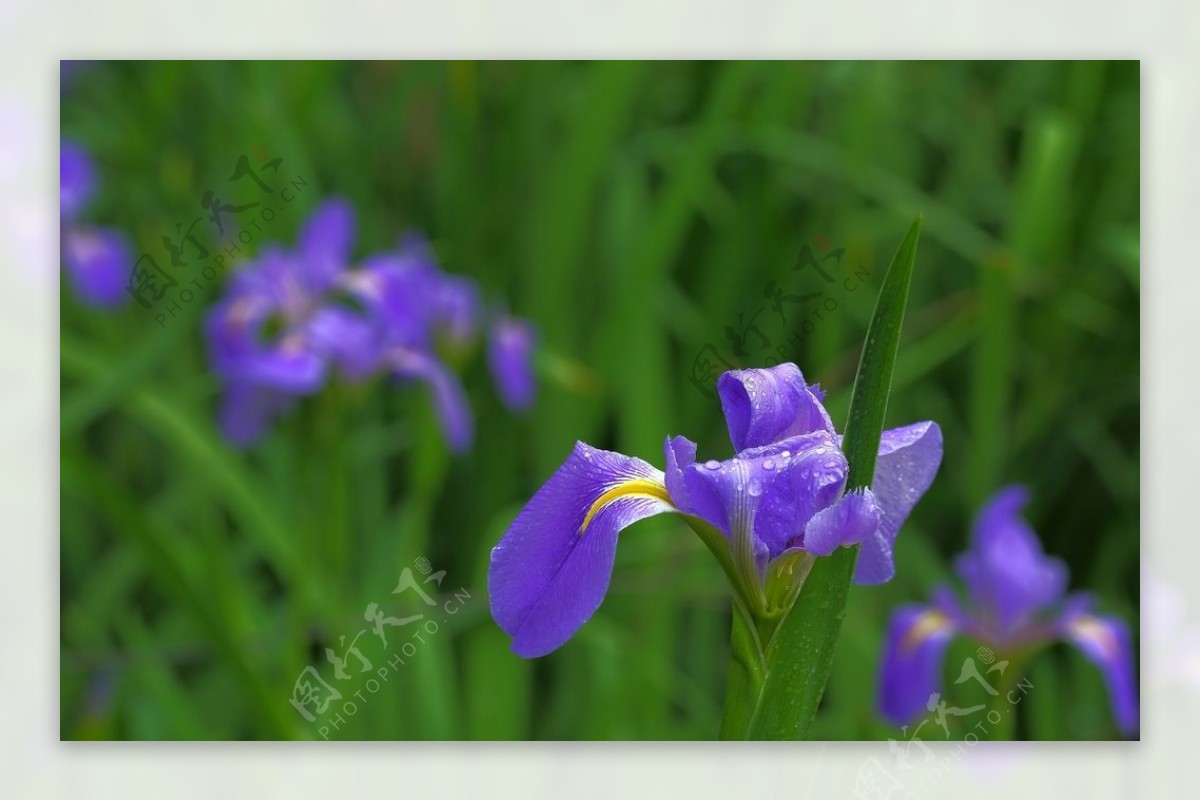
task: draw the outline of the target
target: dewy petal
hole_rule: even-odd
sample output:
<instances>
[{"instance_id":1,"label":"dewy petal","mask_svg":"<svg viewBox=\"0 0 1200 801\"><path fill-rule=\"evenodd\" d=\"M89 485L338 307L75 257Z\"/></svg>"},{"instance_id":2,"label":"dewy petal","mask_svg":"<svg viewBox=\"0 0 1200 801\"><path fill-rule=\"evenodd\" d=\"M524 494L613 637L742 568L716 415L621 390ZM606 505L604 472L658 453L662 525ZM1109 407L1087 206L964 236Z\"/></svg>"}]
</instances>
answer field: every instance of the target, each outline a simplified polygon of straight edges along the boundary
<instances>
[{"instance_id":1,"label":"dewy petal","mask_svg":"<svg viewBox=\"0 0 1200 801\"><path fill-rule=\"evenodd\" d=\"M132 247L125 235L113 229L71 226L65 230L63 238L63 256L71 283L81 300L89 305L104 308L116 308L131 299L126 287L133 264Z\"/></svg>"},{"instance_id":2,"label":"dewy petal","mask_svg":"<svg viewBox=\"0 0 1200 801\"><path fill-rule=\"evenodd\" d=\"M927 421L885 431L882 434L871 488L882 512L878 546L890 553L899 530L918 501L930 487L940 465L943 451L941 429L936 423Z\"/></svg>"},{"instance_id":3,"label":"dewy petal","mask_svg":"<svg viewBox=\"0 0 1200 801\"><path fill-rule=\"evenodd\" d=\"M60 145L60 215L68 220L76 217L90 199L95 187L95 172L89 155L83 148L72 142L64 140Z\"/></svg>"},{"instance_id":4,"label":"dewy petal","mask_svg":"<svg viewBox=\"0 0 1200 801\"><path fill-rule=\"evenodd\" d=\"M894 574L894 563L891 544L881 531L881 510L872 491L867 489L848 493L827 508L815 514L805 527L804 548L815 555L822 556L831 554L837 547L861 544L861 549L856 563L855 582L861 584L879 584L890 580Z\"/></svg>"},{"instance_id":5,"label":"dewy petal","mask_svg":"<svg viewBox=\"0 0 1200 801\"><path fill-rule=\"evenodd\" d=\"M508 408L515 411L527 409L534 402L535 386L532 364L533 351L536 339L533 327L525 321L504 317L493 323L488 349L488 363L501 398Z\"/></svg>"},{"instance_id":6,"label":"dewy petal","mask_svg":"<svg viewBox=\"0 0 1200 801\"><path fill-rule=\"evenodd\" d=\"M1067 579L1066 567L1059 559L1046 557L1034 531L1020 516L1028 500L1028 492L1024 487L1012 486L999 491L980 512L975 522L971 550L959 557L956 567L969 590L973 604L988 618L998 637L1007 638L1028 622L1034 614L1059 601L1065 590Z\"/></svg>"},{"instance_id":7,"label":"dewy petal","mask_svg":"<svg viewBox=\"0 0 1200 801\"><path fill-rule=\"evenodd\" d=\"M1131 736L1137 733L1139 726L1138 692L1134 671L1134 657L1129 630L1124 622L1114 617L1079 614L1066 621L1064 627L1065 636L1100 668L1109 691L1112 708L1119 728L1124 735Z\"/></svg>"},{"instance_id":8,"label":"dewy petal","mask_svg":"<svg viewBox=\"0 0 1200 801\"><path fill-rule=\"evenodd\" d=\"M798 367L789 361L771 368L727 371L719 378L717 386L731 440L736 451L754 447L765 446L793 436L823 430L834 436L834 427L816 392L807 385Z\"/></svg>"},{"instance_id":9,"label":"dewy petal","mask_svg":"<svg viewBox=\"0 0 1200 801\"><path fill-rule=\"evenodd\" d=\"M728 535L734 533L736 521L752 520L756 542L756 557L773 558L798 542L811 516L835 502L840 493L846 474L845 458L829 433L820 430L786 439L768 446L745 449L732 459L691 464L683 473L689 511L706 519Z\"/></svg>"},{"instance_id":10,"label":"dewy petal","mask_svg":"<svg viewBox=\"0 0 1200 801\"><path fill-rule=\"evenodd\" d=\"M349 265L353 248L355 229L355 214L349 202L342 198L331 198L321 203L310 215L304 224L299 236L299 257L303 263L310 291L319 292L331 286L340 272Z\"/></svg>"},{"instance_id":11,"label":"dewy petal","mask_svg":"<svg viewBox=\"0 0 1200 801\"><path fill-rule=\"evenodd\" d=\"M665 475L665 484L669 494L677 508L690 514L694 514L686 484L684 471L696 462L697 445L686 437L679 435L667 439L664 445L664 451L666 468Z\"/></svg>"},{"instance_id":12,"label":"dewy petal","mask_svg":"<svg viewBox=\"0 0 1200 801\"><path fill-rule=\"evenodd\" d=\"M938 609L918 605L905 605L896 610L890 622L885 641L878 682L878 699L881 715L897 726L909 724L920 715L927 714L930 697L939 690L942 665L946 647L955 630L953 622Z\"/></svg>"},{"instance_id":13,"label":"dewy petal","mask_svg":"<svg viewBox=\"0 0 1200 801\"><path fill-rule=\"evenodd\" d=\"M662 473L642 460L577 443L571 455L525 506L491 554L488 585L492 614L499 626L513 638L513 651L529 659L551 652L567 641L600 605L610 582L619 532L638 520L675 509L668 501Z\"/></svg>"},{"instance_id":14,"label":"dewy petal","mask_svg":"<svg viewBox=\"0 0 1200 801\"><path fill-rule=\"evenodd\" d=\"M422 380L428 384L443 433L452 451L460 453L469 448L473 439L473 416L463 388L457 376L444 365L432 356L415 350L395 349L388 354L389 362L399 376Z\"/></svg>"}]
</instances>

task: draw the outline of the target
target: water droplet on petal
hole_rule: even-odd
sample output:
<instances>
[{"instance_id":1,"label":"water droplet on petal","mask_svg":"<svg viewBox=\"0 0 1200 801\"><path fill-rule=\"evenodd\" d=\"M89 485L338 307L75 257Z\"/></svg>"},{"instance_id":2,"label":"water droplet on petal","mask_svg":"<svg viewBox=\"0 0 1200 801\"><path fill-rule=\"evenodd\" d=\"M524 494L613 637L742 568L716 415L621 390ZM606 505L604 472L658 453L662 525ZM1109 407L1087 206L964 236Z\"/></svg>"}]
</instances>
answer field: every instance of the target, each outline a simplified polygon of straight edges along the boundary
<instances>
[{"instance_id":1,"label":"water droplet on petal","mask_svg":"<svg viewBox=\"0 0 1200 801\"><path fill-rule=\"evenodd\" d=\"M704 465L707 469L714 470L719 468L720 464L715 460L708 460Z\"/></svg>"},{"instance_id":2,"label":"water droplet on petal","mask_svg":"<svg viewBox=\"0 0 1200 801\"><path fill-rule=\"evenodd\" d=\"M753 497L756 497L762 495L763 489L762 482L756 478L750 480L748 487L748 494Z\"/></svg>"},{"instance_id":3,"label":"water droplet on petal","mask_svg":"<svg viewBox=\"0 0 1200 801\"><path fill-rule=\"evenodd\" d=\"M763 469L769 471L774 469L775 465L774 460L770 459L766 459L762 465Z\"/></svg>"}]
</instances>

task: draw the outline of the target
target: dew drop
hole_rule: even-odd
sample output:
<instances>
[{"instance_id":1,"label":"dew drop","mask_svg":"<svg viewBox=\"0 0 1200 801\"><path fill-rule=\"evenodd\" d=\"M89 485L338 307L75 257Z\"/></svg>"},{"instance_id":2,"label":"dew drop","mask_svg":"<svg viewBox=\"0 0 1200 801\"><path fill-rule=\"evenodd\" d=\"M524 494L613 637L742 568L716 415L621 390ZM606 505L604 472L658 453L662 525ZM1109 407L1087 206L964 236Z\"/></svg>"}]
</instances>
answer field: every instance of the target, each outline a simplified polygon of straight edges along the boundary
<instances>
[{"instance_id":1,"label":"dew drop","mask_svg":"<svg viewBox=\"0 0 1200 801\"><path fill-rule=\"evenodd\" d=\"M773 470L775 466L775 462L771 459L766 459L762 465L763 469L768 471Z\"/></svg>"},{"instance_id":2,"label":"dew drop","mask_svg":"<svg viewBox=\"0 0 1200 801\"><path fill-rule=\"evenodd\" d=\"M716 460L708 460L705 464L706 469L714 470L718 469L720 465Z\"/></svg>"},{"instance_id":3,"label":"dew drop","mask_svg":"<svg viewBox=\"0 0 1200 801\"><path fill-rule=\"evenodd\" d=\"M762 482L755 478L750 480L748 487L748 494L753 497L757 497L761 495L763 491Z\"/></svg>"}]
</instances>

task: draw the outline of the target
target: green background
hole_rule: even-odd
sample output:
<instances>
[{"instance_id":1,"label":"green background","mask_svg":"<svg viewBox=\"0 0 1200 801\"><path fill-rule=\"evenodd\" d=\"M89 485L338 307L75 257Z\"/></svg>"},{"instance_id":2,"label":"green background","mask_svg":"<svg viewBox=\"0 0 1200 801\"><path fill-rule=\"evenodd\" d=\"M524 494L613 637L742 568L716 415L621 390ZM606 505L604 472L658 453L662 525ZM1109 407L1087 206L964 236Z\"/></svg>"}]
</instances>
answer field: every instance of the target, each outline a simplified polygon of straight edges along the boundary
<instances>
[{"instance_id":1,"label":"green background","mask_svg":"<svg viewBox=\"0 0 1200 801\"><path fill-rule=\"evenodd\" d=\"M141 63L83 64L63 76L62 132L93 152L102 185L86 219L121 228L165 264L159 240L200 214L203 190L226 185L240 154L283 158L279 173L308 183L241 255L249 257L268 239L291 243L306 213L325 196L345 195L359 212L358 257L388 247L407 229L428 234L446 270L476 278L488 298L535 322L541 334L538 403L524 418L502 409L479 351L459 360L478 423L474 449L454 458L444 448L423 391L380 380L357 386L339 382L301 403L256 447L240 453L221 440L214 423L220 384L208 368L200 332L203 310L220 296L220 278L162 324L134 304L112 314L81 307L64 279L61 314L61 734L64 739L441 739L708 739L717 733L728 656L729 592L714 561L684 524L658 517L623 534L611 590L602 608L562 650L536 662L517 659L486 611L486 557L519 508L580 440L662 464L662 440L679 432L699 441L701 458L725 458L731 451L718 403L691 382L702 347L739 367L790 360L825 387L835 422L843 424L862 337L888 260L917 211L926 217L887 426L933 418L945 431L944 467L899 537L896 579L881 588L854 588L815 737L833 739L906 738L873 711L877 659L889 613L946 580L980 503L1006 482L1032 488L1029 518L1050 552L1069 562L1072 582L1137 629L1139 567L1139 68L1137 63ZM1055 646L1027 669L1033 687L1016 710L1018 738L1115 738L1100 672L1071 648ZM322 652L362 630L368 602L398 616L422 612L418 598L390 594L403 570L421 557L446 574L437 595L436 634L389 628L386 648L368 631L358 643L376 671L412 640L414 652L372 693L357 675L339 684ZM343 693L357 708L339 724L305 721L289 703L297 675L310 664ZM791 294L822 292L837 305L770 308L769 281ZM804 245L829 254L830 285L810 268L792 270ZM725 334L755 321L769 347L751 333L740 357ZM946 662L949 681L975 645L957 643Z\"/></svg>"}]
</instances>

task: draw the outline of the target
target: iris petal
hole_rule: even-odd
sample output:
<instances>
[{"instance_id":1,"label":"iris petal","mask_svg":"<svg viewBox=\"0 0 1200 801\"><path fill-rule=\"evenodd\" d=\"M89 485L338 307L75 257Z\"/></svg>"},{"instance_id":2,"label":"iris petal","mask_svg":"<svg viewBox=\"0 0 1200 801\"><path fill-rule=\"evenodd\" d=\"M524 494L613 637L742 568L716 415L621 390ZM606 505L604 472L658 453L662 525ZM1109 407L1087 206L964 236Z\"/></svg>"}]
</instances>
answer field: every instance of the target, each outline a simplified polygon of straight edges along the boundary
<instances>
[{"instance_id":1,"label":"iris petal","mask_svg":"<svg viewBox=\"0 0 1200 801\"><path fill-rule=\"evenodd\" d=\"M69 220L78 215L90 198L95 188L95 171L89 155L83 148L72 142L62 141L60 147L60 214Z\"/></svg>"},{"instance_id":2,"label":"iris petal","mask_svg":"<svg viewBox=\"0 0 1200 801\"><path fill-rule=\"evenodd\" d=\"M943 451L942 432L936 423L926 421L883 431L871 488L882 512L882 516L877 546L880 550L890 552L900 528L907 519L913 507L929 488L941 463Z\"/></svg>"},{"instance_id":3,"label":"iris petal","mask_svg":"<svg viewBox=\"0 0 1200 801\"><path fill-rule=\"evenodd\" d=\"M1028 492L1024 487L1014 486L1000 490L980 512L975 522L971 550L957 560L957 569L968 588L973 603L992 619L998 637L1006 638L1028 622L1034 614L1059 600L1066 589L1067 573L1065 565L1058 559L1046 557L1035 532L1020 516L1028 500Z\"/></svg>"},{"instance_id":4,"label":"iris petal","mask_svg":"<svg viewBox=\"0 0 1200 801\"><path fill-rule=\"evenodd\" d=\"M1135 734L1139 727L1138 693L1134 673L1134 658L1129 629L1124 622L1114 617L1080 614L1068 621L1065 626L1066 637L1073 643L1093 662L1100 668L1109 691L1111 703L1118 726L1122 733L1128 736Z\"/></svg>"},{"instance_id":5,"label":"iris petal","mask_svg":"<svg viewBox=\"0 0 1200 801\"><path fill-rule=\"evenodd\" d=\"M496 321L492 327L488 350L489 367L503 402L510 410L525 410L534 402L535 386L532 368L532 359L536 336L532 326L523 321L505 317Z\"/></svg>"},{"instance_id":6,"label":"iris petal","mask_svg":"<svg viewBox=\"0 0 1200 801\"><path fill-rule=\"evenodd\" d=\"M487 579L492 613L499 626L513 638L512 649L520 656L531 658L547 654L565 643L601 604L610 582L619 532L636 521L676 509L664 499L666 493L663 474L642 460L577 443L571 455L525 506L493 551Z\"/></svg>"},{"instance_id":7,"label":"iris petal","mask_svg":"<svg viewBox=\"0 0 1200 801\"><path fill-rule=\"evenodd\" d=\"M898 608L890 622L885 641L878 682L878 699L882 715L896 725L900 726L910 723L919 715L926 712L929 699L939 689L942 664L947 645L955 630L953 622L939 610L919 605L908 605Z\"/></svg>"},{"instance_id":8,"label":"iris petal","mask_svg":"<svg viewBox=\"0 0 1200 801\"><path fill-rule=\"evenodd\" d=\"M437 415L444 435L451 449L460 453L468 449L473 439L473 416L463 388L457 376L434 357L419 351L395 348L389 355L389 360L397 375L424 381L429 386Z\"/></svg>"},{"instance_id":9,"label":"iris petal","mask_svg":"<svg viewBox=\"0 0 1200 801\"><path fill-rule=\"evenodd\" d=\"M881 529L881 510L872 491L867 489L846 494L831 506L815 514L805 527L804 548L815 555L828 555L839 546L861 545L855 571L855 582L861 584L879 584L890 580L895 573L891 542L885 537Z\"/></svg>"},{"instance_id":10,"label":"iris petal","mask_svg":"<svg viewBox=\"0 0 1200 801\"><path fill-rule=\"evenodd\" d=\"M683 473L687 494L688 511L701 516L730 536L735 532L736 521L752 522L756 542L755 555L759 558L775 558L803 535L805 525L816 512L832 504L840 493L846 472L845 458L831 436L823 430L786 439L768 446L745 449L732 459L691 464Z\"/></svg>"},{"instance_id":11,"label":"iris petal","mask_svg":"<svg viewBox=\"0 0 1200 801\"><path fill-rule=\"evenodd\" d=\"M125 235L113 229L85 227L67 227L63 239L63 257L68 269L67 273L79 297L89 305L102 308L117 308L130 299L126 286L133 263L132 246Z\"/></svg>"},{"instance_id":12,"label":"iris petal","mask_svg":"<svg viewBox=\"0 0 1200 801\"><path fill-rule=\"evenodd\" d=\"M323 202L310 214L299 235L299 256L304 268L309 285L309 291L318 292L331 286L340 272L348 266L353 248L355 229L355 214L350 204L343 198L333 198Z\"/></svg>"},{"instance_id":13,"label":"iris petal","mask_svg":"<svg viewBox=\"0 0 1200 801\"><path fill-rule=\"evenodd\" d=\"M768 445L793 436L821 430L834 434L834 427L817 394L806 383L798 367L789 361L771 368L727 371L719 378L717 386L731 440L736 450Z\"/></svg>"}]
</instances>

